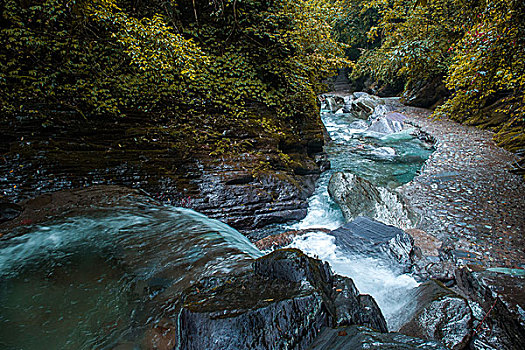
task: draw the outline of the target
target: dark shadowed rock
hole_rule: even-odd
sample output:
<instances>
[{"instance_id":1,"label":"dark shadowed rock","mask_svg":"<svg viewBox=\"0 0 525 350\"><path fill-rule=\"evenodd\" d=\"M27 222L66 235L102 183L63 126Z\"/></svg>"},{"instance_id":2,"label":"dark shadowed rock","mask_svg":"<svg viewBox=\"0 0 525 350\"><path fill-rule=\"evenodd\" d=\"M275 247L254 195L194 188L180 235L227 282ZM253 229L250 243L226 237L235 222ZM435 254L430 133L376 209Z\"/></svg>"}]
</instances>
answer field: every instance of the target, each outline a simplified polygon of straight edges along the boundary
<instances>
[{"instance_id":1,"label":"dark shadowed rock","mask_svg":"<svg viewBox=\"0 0 525 350\"><path fill-rule=\"evenodd\" d=\"M467 300L455 293L438 282L431 280L421 285L412 292L410 296L411 302L407 306L407 314L413 313L409 321L402 326L399 332L407 335L424 339L439 341L444 344L447 348L457 350L466 348L470 340L472 332L473 317L469 306Z\"/></svg>"},{"instance_id":2,"label":"dark shadowed rock","mask_svg":"<svg viewBox=\"0 0 525 350\"><path fill-rule=\"evenodd\" d=\"M437 77L431 79L419 81L406 88L402 96L401 102L410 106L428 108L432 108L443 102L443 99L450 94L449 90L445 86L441 78Z\"/></svg>"},{"instance_id":3,"label":"dark shadowed rock","mask_svg":"<svg viewBox=\"0 0 525 350\"><path fill-rule=\"evenodd\" d=\"M456 279L460 289L481 306L480 314L476 315L477 321L476 330L471 347L475 349L491 349L514 350L522 349L525 342L525 271L521 269L495 268L491 269L485 269L478 266L468 266L456 271Z\"/></svg>"},{"instance_id":4,"label":"dark shadowed rock","mask_svg":"<svg viewBox=\"0 0 525 350\"><path fill-rule=\"evenodd\" d=\"M386 261L406 272L410 271L412 264L412 258L414 254L412 237L406 233L401 229L378 222L365 217L359 217L330 233L337 238L335 240L337 246L344 251L357 255L367 256L384 259Z\"/></svg>"},{"instance_id":5,"label":"dark shadowed rock","mask_svg":"<svg viewBox=\"0 0 525 350\"><path fill-rule=\"evenodd\" d=\"M0 204L0 223L14 219L20 215L24 208L20 206L13 203L3 202L1 203Z\"/></svg>"},{"instance_id":6,"label":"dark shadowed rock","mask_svg":"<svg viewBox=\"0 0 525 350\"><path fill-rule=\"evenodd\" d=\"M327 315L324 311L322 297L309 286L302 286L298 283L254 276L250 278L241 278L212 289L202 289L194 294L189 294L181 314L180 322L181 332L181 349L259 349L280 348L303 349L312 342L322 326L327 323Z\"/></svg>"},{"instance_id":7,"label":"dark shadowed rock","mask_svg":"<svg viewBox=\"0 0 525 350\"><path fill-rule=\"evenodd\" d=\"M308 257L295 248L276 251L255 261L253 271L223 280L205 280L196 284L187 291L180 317L180 345L184 349L306 349L313 341L323 327L328 326L362 324L386 332L386 323L375 301L371 297L359 295L351 279L333 275L327 264Z\"/></svg>"},{"instance_id":8,"label":"dark shadowed rock","mask_svg":"<svg viewBox=\"0 0 525 350\"><path fill-rule=\"evenodd\" d=\"M375 300L370 295L360 295L351 279L339 276L335 276L334 286L335 294L334 302L335 316L334 326L337 327L356 324L361 325L367 325L371 328L381 332L387 332L387 325L385 319L377 316L380 312Z\"/></svg>"},{"instance_id":9,"label":"dark shadowed rock","mask_svg":"<svg viewBox=\"0 0 525 350\"><path fill-rule=\"evenodd\" d=\"M382 333L376 332L361 326L350 326L352 327L330 328L325 328L315 340L309 350L363 350L367 349L380 350L414 350L418 349L431 350L445 350L445 347L436 342L411 337L398 333Z\"/></svg>"}]
</instances>

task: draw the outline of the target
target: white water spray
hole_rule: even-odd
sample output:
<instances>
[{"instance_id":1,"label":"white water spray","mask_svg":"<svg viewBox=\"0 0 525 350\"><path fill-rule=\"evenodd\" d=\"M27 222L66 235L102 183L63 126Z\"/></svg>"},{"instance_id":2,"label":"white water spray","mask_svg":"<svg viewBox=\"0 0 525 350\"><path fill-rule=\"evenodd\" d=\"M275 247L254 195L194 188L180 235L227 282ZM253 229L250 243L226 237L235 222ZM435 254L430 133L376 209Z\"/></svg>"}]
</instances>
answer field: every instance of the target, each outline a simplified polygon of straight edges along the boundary
<instances>
[{"instance_id":1,"label":"white water spray","mask_svg":"<svg viewBox=\"0 0 525 350\"><path fill-rule=\"evenodd\" d=\"M408 291L418 286L414 278L406 274L396 274L393 268L380 258L368 256L351 255L341 250L335 243L335 237L322 232L311 232L302 236L296 237L289 247L298 248L308 255L329 262L334 272L340 275L352 278L360 293L371 295L375 299L382 311L390 331L396 331L402 326L404 319L402 315L407 303L406 295Z\"/></svg>"}]
</instances>

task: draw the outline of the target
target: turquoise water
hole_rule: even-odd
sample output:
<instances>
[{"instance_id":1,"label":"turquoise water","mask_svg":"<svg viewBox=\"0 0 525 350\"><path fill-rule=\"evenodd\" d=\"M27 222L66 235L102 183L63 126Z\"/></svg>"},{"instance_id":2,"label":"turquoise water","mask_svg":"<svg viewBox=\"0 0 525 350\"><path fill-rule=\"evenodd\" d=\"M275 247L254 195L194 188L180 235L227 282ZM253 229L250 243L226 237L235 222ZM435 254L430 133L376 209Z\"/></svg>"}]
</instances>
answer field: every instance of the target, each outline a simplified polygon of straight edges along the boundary
<instances>
[{"instance_id":1,"label":"turquoise water","mask_svg":"<svg viewBox=\"0 0 525 350\"><path fill-rule=\"evenodd\" d=\"M332 164L332 171L348 171L366 179L375 185L394 188L410 181L417 175L425 162L433 151L433 147L414 136L415 129L410 127L400 132L391 134L381 134L367 131L368 123L362 119L353 118L347 114L322 113L322 118L331 138L325 149Z\"/></svg>"},{"instance_id":2,"label":"turquoise water","mask_svg":"<svg viewBox=\"0 0 525 350\"><path fill-rule=\"evenodd\" d=\"M409 127L400 132L387 135L366 131L370 123L361 119L355 118L348 114L338 114L323 112L321 116L331 139L327 142L324 149L331 163L331 169L321 174L316 186L315 194L309 199L309 206L307 216L301 221L289 227L295 229L320 228L335 229L343 225L345 221L339 207L330 197L327 189L330 178L334 172L347 171L366 179L375 185L390 188L395 188L412 180L419 172L434 150L432 145L420 140L415 135L415 129Z\"/></svg>"},{"instance_id":3,"label":"turquoise water","mask_svg":"<svg viewBox=\"0 0 525 350\"><path fill-rule=\"evenodd\" d=\"M227 274L245 267L261 253L240 233L224 224L187 209L144 204L140 205L92 210L85 217L74 217L55 221L35 227L25 235L0 242L0 349L82 349L126 347L131 349L151 346L151 328L162 323L164 327L175 319L177 294L201 277Z\"/></svg>"},{"instance_id":4,"label":"turquoise water","mask_svg":"<svg viewBox=\"0 0 525 350\"><path fill-rule=\"evenodd\" d=\"M367 131L370 122L355 118L348 114L337 114L325 112L321 115L331 139L324 148L333 168L323 173L318 181L314 195L310 198L307 216L299 222L284 229L311 229L320 228L333 230L347 223L338 206L330 197L327 189L330 178L334 172L347 171L366 179L376 186L395 188L412 180L418 173L433 151L433 147L415 137L415 130L409 127L397 133L387 135ZM391 266L391 262L383 260L381 250L374 256L369 253L365 256L350 252L335 244L335 237L325 232L314 232L296 237L290 246L300 249L307 254L329 262L334 271L338 274L352 278L361 293L372 295L382 310L390 330L399 330L409 311L406 307L406 294L419 284L411 275L400 274L396 266Z\"/></svg>"}]
</instances>

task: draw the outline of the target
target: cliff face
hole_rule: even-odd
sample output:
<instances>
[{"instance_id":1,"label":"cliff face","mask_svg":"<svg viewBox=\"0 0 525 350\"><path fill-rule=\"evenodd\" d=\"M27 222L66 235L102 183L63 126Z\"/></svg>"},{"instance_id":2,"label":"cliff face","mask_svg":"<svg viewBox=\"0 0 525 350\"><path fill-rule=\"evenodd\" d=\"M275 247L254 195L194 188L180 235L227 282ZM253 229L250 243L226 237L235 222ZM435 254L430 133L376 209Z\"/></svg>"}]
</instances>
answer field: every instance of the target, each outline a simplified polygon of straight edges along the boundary
<instances>
[{"instance_id":1,"label":"cliff face","mask_svg":"<svg viewBox=\"0 0 525 350\"><path fill-rule=\"evenodd\" d=\"M251 229L272 223L301 218L305 215L308 196L312 193L322 162L323 133L318 111L287 121L280 120L279 131L275 132L259 122L262 116L267 123L277 123L277 117L261 107L253 110L253 120L246 120L238 125L225 121L209 125L188 119L185 123L180 120L135 116L82 119L74 115L58 116L44 124L37 118L2 119L0 127L5 133L0 142L1 153L0 172L5 175L0 179L0 193L4 202L16 202L61 189L85 187L95 184L116 184L144 190L163 202L192 208L224 221L238 229Z\"/></svg>"}]
</instances>

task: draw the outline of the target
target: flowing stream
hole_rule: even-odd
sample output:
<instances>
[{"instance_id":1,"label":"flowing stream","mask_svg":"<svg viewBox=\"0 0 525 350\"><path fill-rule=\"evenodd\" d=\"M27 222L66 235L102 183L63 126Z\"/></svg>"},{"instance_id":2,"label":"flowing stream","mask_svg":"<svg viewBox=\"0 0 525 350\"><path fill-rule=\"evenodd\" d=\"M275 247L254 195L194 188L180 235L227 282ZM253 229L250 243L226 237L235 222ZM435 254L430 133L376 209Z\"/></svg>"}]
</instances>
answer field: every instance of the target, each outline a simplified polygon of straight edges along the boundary
<instances>
[{"instance_id":1,"label":"flowing stream","mask_svg":"<svg viewBox=\"0 0 525 350\"><path fill-rule=\"evenodd\" d=\"M182 290L202 277L229 274L245 267L262 254L242 234L222 223L187 209L156 205L146 202L119 207L91 209L84 215L57 220L33 227L27 234L0 242L0 349L83 349L124 347L135 348L146 341L148 329L175 314L176 303L163 303L168 299L174 301Z\"/></svg>"},{"instance_id":2,"label":"flowing stream","mask_svg":"<svg viewBox=\"0 0 525 350\"><path fill-rule=\"evenodd\" d=\"M115 205L90 207L79 216L65 215L42 224L24 227L24 232L13 232L10 238L0 239L0 349L48 349L137 348L146 342L152 326L176 318L178 295L195 281L207 276L227 275L250 266L251 261L263 254L237 231L219 222L187 209L158 205L140 198ZM388 136L368 131L369 122L343 114L325 113L321 115L332 140L326 147L333 169L322 174L314 194L310 199L308 216L292 228L299 229L316 227L334 229L345 223L339 207L329 198L326 185L334 171L350 171L378 185L393 188L411 180L432 151L406 129ZM401 274L377 256L356 256L335 245L334 236L323 232L311 232L295 239L292 245L330 262L335 272L353 278L360 292L373 295L384 312L391 329L396 329L400 322L399 312L404 306L402 295L418 284L411 276Z\"/></svg>"},{"instance_id":3,"label":"flowing stream","mask_svg":"<svg viewBox=\"0 0 525 350\"><path fill-rule=\"evenodd\" d=\"M369 131L370 121L361 119L345 113L332 113L330 109L321 110L321 116L331 139L324 148L331 163L331 169L323 173L318 182L314 195L310 198L307 216L301 221L287 228L296 230L321 228L333 230L345 224L345 220L337 204L330 198L327 188L330 178L335 171L347 171L366 179L375 185L391 189L411 181L421 168L432 152L432 147L414 136L414 128L407 127L398 132L387 134ZM307 254L329 262L335 272L353 279L359 291L373 296L382 310L390 330L397 330L403 323L403 309L406 303L406 293L419 284L409 275L403 274L389 261L385 261L380 254L376 256L356 254L336 245L334 236L321 231L314 231L295 238L290 246L303 250Z\"/></svg>"}]
</instances>

